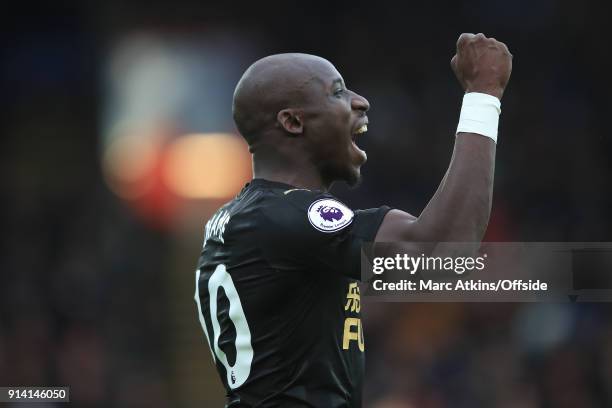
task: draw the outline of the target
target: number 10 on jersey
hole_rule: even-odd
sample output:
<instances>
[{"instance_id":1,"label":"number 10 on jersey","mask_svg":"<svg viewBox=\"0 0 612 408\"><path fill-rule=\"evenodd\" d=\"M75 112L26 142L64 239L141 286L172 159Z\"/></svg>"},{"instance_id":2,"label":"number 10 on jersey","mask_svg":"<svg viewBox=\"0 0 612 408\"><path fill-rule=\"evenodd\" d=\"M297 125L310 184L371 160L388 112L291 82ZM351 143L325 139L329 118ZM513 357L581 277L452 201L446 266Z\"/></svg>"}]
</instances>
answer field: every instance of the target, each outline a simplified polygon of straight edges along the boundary
<instances>
[{"instance_id":1,"label":"number 10 on jersey","mask_svg":"<svg viewBox=\"0 0 612 408\"><path fill-rule=\"evenodd\" d=\"M208 281L207 289L209 302L210 320L213 331L212 342L208 332L205 319L200 301L199 284L200 270L196 270L196 286L194 298L198 309L200 323L208 341L214 359L220 362L226 369L228 386L232 389L239 387L246 381L250 373L253 356L253 350L251 342L251 334L242 305L233 281L224 264L219 264ZM222 287L229 301L229 317L236 328L236 337L235 341L236 357L234 364L230 365L225 353L219 346L219 339L221 332L220 324L217 315L217 291Z\"/></svg>"}]
</instances>

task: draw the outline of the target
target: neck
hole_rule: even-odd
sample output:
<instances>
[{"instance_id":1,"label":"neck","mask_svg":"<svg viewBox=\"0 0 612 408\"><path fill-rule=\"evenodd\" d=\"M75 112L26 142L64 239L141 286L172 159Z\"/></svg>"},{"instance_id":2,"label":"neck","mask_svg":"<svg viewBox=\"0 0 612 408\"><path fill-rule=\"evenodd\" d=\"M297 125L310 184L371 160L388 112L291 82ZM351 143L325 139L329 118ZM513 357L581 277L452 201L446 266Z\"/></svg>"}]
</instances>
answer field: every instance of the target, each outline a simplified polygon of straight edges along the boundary
<instances>
[{"instance_id":1,"label":"neck","mask_svg":"<svg viewBox=\"0 0 612 408\"><path fill-rule=\"evenodd\" d=\"M259 151L253 154L253 172L254 178L259 178L291 185L300 188L312 190L320 190L327 191L331 185L324 182L317 168L304 157L296 158L283 157L276 152L269 151L267 152Z\"/></svg>"}]
</instances>

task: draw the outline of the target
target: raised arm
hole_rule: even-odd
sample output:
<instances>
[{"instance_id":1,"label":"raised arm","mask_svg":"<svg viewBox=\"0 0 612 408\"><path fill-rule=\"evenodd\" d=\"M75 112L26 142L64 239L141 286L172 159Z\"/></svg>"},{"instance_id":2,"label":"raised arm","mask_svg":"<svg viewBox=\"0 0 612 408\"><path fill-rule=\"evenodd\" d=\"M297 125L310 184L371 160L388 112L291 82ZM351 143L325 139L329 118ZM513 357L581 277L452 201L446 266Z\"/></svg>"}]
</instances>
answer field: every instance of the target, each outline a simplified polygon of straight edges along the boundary
<instances>
[{"instance_id":1,"label":"raised arm","mask_svg":"<svg viewBox=\"0 0 612 408\"><path fill-rule=\"evenodd\" d=\"M393 242L400 241L423 242L476 242L481 240L486 230L491 209L494 173L497 130L494 106L498 101L485 95L490 95L500 100L509 79L512 67L512 56L505 44L480 34L463 34L458 38L456 55L451 59L451 66L468 97L464 99L461 118L449 167L436 192L418 218L399 210L392 210L386 216L376 236L376 242ZM491 121L491 114L495 120Z\"/></svg>"}]
</instances>

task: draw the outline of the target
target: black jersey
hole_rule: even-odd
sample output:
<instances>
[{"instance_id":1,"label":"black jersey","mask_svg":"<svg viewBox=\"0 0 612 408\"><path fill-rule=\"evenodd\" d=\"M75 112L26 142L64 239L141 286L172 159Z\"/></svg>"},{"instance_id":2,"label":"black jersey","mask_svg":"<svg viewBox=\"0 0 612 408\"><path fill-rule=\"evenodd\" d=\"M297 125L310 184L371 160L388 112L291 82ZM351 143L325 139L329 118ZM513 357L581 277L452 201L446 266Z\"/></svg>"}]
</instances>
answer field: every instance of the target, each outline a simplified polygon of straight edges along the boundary
<instances>
[{"instance_id":1,"label":"black jersey","mask_svg":"<svg viewBox=\"0 0 612 408\"><path fill-rule=\"evenodd\" d=\"M389 207L354 212L330 194L300 189L280 183L256 179L245 186L236 198L219 209L206 224L204 244L196 273L196 300L200 322L208 340L217 368L227 392L227 407L309 407L324 408L361 406L361 390L364 367L364 349L359 288L361 244L372 241Z\"/></svg>"}]
</instances>

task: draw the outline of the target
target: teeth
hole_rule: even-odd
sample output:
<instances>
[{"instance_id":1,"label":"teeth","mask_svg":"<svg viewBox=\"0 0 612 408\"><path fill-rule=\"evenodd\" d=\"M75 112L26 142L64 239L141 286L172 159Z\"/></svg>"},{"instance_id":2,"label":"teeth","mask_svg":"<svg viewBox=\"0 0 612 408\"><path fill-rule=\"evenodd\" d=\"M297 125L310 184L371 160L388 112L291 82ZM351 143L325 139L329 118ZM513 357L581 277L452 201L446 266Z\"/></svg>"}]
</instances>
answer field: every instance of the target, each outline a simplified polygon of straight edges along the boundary
<instances>
[{"instance_id":1,"label":"teeth","mask_svg":"<svg viewBox=\"0 0 612 408\"><path fill-rule=\"evenodd\" d=\"M361 134L367 132L368 129L366 124L362 125L355 133L357 134Z\"/></svg>"}]
</instances>

